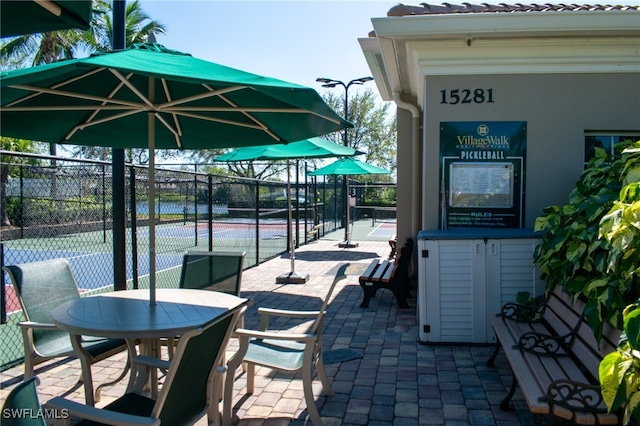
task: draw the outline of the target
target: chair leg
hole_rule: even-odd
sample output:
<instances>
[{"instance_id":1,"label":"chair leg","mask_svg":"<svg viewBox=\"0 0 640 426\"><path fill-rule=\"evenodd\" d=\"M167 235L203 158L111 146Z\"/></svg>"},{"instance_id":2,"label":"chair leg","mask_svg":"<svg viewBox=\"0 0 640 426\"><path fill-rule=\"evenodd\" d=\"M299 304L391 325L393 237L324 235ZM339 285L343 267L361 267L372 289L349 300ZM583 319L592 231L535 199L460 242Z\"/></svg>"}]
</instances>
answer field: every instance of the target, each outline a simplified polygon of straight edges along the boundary
<instances>
[{"instance_id":1,"label":"chair leg","mask_svg":"<svg viewBox=\"0 0 640 426\"><path fill-rule=\"evenodd\" d=\"M248 339L240 339L238 351L234 355L228 362L225 380L224 389L222 423L223 426L231 426L232 422L233 394L233 387L237 368L242 364L245 355L248 349ZM247 374L253 375L255 367L251 363ZM247 377L247 387L249 383L249 379Z\"/></svg>"},{"instance_id":2,"label":"chair leg","mask_svg":"<svg viewBox=\"0 0 640 426\"><path fill-rule=\"evenodd\" d=\"M127 373L131 368L131 362L132 358L136 356L135 342L128 340L126 340L128 351L127 359L126 364L121 374L114 380L100 385L96 388L95 393L95 401L98 402L100 401L101 391L103 387L111 386L119 382L123 379Z\"/></svg>"},{"instance_id":3,"label":"chair leg","mask_svg":"<svg viewBox=\"0 0 640 426\"><path fill-rule=\"evenodd\" d=\"M35 353L33 343L33 338L32 329L26 328L21 327L21 331L23 339L24 345L24 354L25 352L24 361L24 380L29 379L34 376L34 368L36 363L35 358Z\"/></svg>"},{"instance_id":4,"label":"chair leg","mask_svg":"<svg viewBox=\"0 0 640 426\"><path fill-rule=\"evenodd\" d=\"M327 377L324 365L321 347L317 357L316 366L316 370L322 384L324 393L329 396L333 396L334 394L332 387Z\"/></svg>"},{"instance_id":5,"label":"chair leg","mask_svg":"<svg viewBox=\"0 0 640 426\"><path fill-rule=\"evenodd\" d=\"M91 371L91 364L92 358L82 347L81 342L82 336L71 334L70 336L73 347L81 366L81 379L83 383L85 394L85 401L86 405L93 406L95 405L93 383Z\"/></svg>"},{"instance_id":6,"label":"chair leg","mask_svg":"<svg viewBox=\"0 0 640 426\"><path fill-rule=\"evenodd\" d=\"M245 363L246 369L247 390L247 394L252 394L254 393L255 373L255 364L251 363Z\"/></svg>"},{"instance_id":7,"label":"chair leg","mask_svg":"<svg viewBox=\"0 0 640 426\"><path fill-rule=\"evenodd\" d=\"M30 379L30 378L34 376L34 361L33 354L30 353L25 355L24 376L24 380Z\"/></svg>"},{"instance_id":8,"label":"chair leg","mask_svg":"<svg viewBox=\"0 0 640 426\"><path fill-rule=\"evenodd\" d=\"M223 394L223 385L226 380L226 367L222 366L218 366L214 370L210 378L209 390L210 396L209 406L207 416L209 426L221 426L221 415L219 407Z\"/></svg>"},{"instance_id":9,"label":"chair leg","mask_svg":"<svg viewBox=\"0 0 640 426\"><path fill-rule=\"evenodd\" d=\"M312 368L310 364L306 364L309 366L303 369L303 386L305 401L307 406L307 410L309 414L309 418L314 426L321 426L322 422L318 411L315 405L315 401L313 393L312 384Z\"/></svg>"}]
</instances>

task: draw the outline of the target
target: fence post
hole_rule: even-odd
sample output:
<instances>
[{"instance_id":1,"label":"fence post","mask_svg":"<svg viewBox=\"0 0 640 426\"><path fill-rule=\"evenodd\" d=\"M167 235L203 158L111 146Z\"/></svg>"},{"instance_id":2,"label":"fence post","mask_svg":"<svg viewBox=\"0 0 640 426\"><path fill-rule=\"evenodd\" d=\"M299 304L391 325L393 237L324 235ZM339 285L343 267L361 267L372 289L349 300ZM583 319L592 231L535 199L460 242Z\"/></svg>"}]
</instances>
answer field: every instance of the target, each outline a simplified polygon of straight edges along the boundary
<instances>
[{"instance_id":1,"label":"fence post","mask_svg":"<svg viewBox=\"0 0 640 426\"><path fill-rule=\"evenodd\" d=\"M194 222L195 242L194 246L198 246L198 211L197 204L198 206L197 193L197 174L194 173ZM185 208L185 225L187 220L188 212L186 206ZM187 188L186 200L188 200L188 186ZM186 205L186 201L185 204Z\"/></svg>"},{"instance_id":2,"label":"fence post","mask_svg":"<svg viewBox=\"0 0 640 426\"><path fill-rule=\"evenodd\" d=\"M256 220L256 265L260 264L260 231L259 233L260 216L259 212L260 208L259 188L260 189L259 181L256 180L256 198L255 196L256 202L255 214Z\"/></svg>"},{"instance_id":3,"label":"fence post","mask_svg":"<svg viewBox=\"0 0 640 426\"><path fill-rule=\"evenodd\" d=\"M138 264L137 226L137 211L136 188L136 180L135 167L130 165L130 188L131 210L131 223L132 245L132 280L133 288L138 290L138 279L139 277Z\"/></svg>"},{"instance_id":4,"label":"fence post","mask_svg":"<svg viewBox=\"0 0 640 426\"><path fill-rule=\"evenodd\" d=\"M208 247L209 251L213 251L213 176L210 174L208 174L208 241Z\"/></svg>"},{"instance_id":5,"label":"fence post","mask_svg":"<svg viewBox=\"0 0 640 426\"><path fill-rule=\"evenodd\" d=\"M0 302L0 324L6 324L7 320L6 313L6 299L5 278L5 274L1 269L4 265L4 243L0 241Z\"/></svg>"}]
</instances>

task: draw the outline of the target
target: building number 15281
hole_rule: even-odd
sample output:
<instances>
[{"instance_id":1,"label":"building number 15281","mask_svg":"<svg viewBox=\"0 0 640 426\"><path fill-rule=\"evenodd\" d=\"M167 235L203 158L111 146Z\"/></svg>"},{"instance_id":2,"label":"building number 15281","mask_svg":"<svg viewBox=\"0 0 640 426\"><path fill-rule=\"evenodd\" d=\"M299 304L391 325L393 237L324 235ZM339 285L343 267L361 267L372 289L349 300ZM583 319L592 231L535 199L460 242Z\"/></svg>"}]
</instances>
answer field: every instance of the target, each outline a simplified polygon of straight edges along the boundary
<instances>
[{"instance_id":1,"label":"building number 15281","mask_svg":"<svg viewBox=\"0 0 640 426\"><path fill-rule=\"evenodd\" d=\"M459 104L469 104L474 103L478 104L483 103L494 103L493 96L493 89L484 89L478 88L473 90L469 89L459 89L441 90L441 104L448 104L452 105Z\"/></svg>"}]
</instances>

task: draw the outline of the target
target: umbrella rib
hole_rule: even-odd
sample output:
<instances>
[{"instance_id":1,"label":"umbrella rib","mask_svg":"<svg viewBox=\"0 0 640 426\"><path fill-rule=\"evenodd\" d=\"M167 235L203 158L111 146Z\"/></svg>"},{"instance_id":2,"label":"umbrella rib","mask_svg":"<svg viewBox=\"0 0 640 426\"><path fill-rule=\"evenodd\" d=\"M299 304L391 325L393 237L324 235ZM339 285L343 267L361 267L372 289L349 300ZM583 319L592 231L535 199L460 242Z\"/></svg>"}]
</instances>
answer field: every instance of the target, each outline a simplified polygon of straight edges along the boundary
<instances>
[{"instance_id":1,"label":"umbrella rib","mask_svg":"<svg viewBox=\"0 0 640 426\"><path fill-rule=\"evenodd\" d=\"M98 69L92 70L84 74L77 76L56 84L50 87L50 89L57 89L70 83L72 83L81 79L92 75L100 72L104 70L104 68L100 68ZM43 94L38 92L39 93L33 93L24 97L14 101L7 104L6 107L10 107L33 98Z\"/></svg>"},{"instance_id":2,"label":"umbrella rib","mask_svg":"<svg viewBox=\"0 0 640 426\"><path fill-rule=\"evenodd\" d=\"M69 140L78 130L84 130L85 128L104 123L110 121L115 120L131 115L141 112L140 110L134 110L132 111L128 111L108 117L90 122L86 123L79 124L74 127L65 138L65 140Z\"/></svg>"},{"instance_id":3,"label":"umbrella rib","mask_svg":"<svg viewBox=\"0 0 640 426\"><path fill-rule=\"evenodd\" d=\"M141 108L141 104L117 99L110 99L104 97L65 91L54 89L44 88L25 85L15 85L9 86L13 89L17 89L29 91L38 94L50 94L58 96L68 97L94 101L110 103L118 105L131 107L139 109Z\"/></svg>"},{"instance_id":4,"label":"umbrella rib","mask_svg":"<svg viewBox=\"0 0 640 426\"><path fill-rule=\"evenodd\" d=\"M219 97L225 102L240 112L252 121L268 132L268 127L262 122L252 115L247 112L240 111L237 104L227 97L220 94ZM213 91L216 89L206 84L203 86L209 90Z\"/></svg>"},{"instance_id":5,"label":"umbrella rib","mask_svg":"<svg viewBox=\"0 0 640 426\"><path fill-rule=\"evenodd\" d=\"M135 94L150 108L154 107L153 103L145 96L134 86L118 71L110 68L109 70L113 74L123 83Z\"/></svg>"},{"instance_id":6,"label":"umbrella rib","mask_svg":"<svg viewBox=\"0 0 640 426\"><path fill-rule=\"evenodd\" d=\"M170 132L174 134L176 142L177 147L181 149L182 145L179 135L180 136L175 129L171 127L169 123L162 117L157 113L154 113L154 115Z\"/></svg>"},{"instance_id":7,"label":"umbrella rib","mask_svg":"<svg viewBox=\"0 0 640 426\"><path fill-rule=\"evenodd\" d=\"M158 118L169 130L173 132L176 138L176 143L180 148L182 145L181 140L179 139L182 135L182 129L180 123L176 114L171 114L174 122L175 130L170 127L169 124L164 122L158 114L155 114ZM172 97L166 79L161 80L165 95L168 101L172 102Z\"/></svg>"},{"instance_id":8,"label":"umbrella rib","mask_svg":"<svg viewBox=\"0 0 640 426\"><path fill-rule=\"evenodd\" d=\"M181 107L177 107L161 108L160 111L165 112L181 111L202 112L235 112L242 113L250 117L250 113L297 113L304 114L311 113L310 111L298 108L276 108L254 107L219 107L197 106L185 106ZM259 121L255 124L259 124Z\"/></svg>"},{"instance_id":9,"label":"umbrella rib","mask_svg":"<svg viewBox=\"0 0 640 426\"><path fill-rule=\"evenodd\" d=\"M112 99L115 94L121 89L124 84L121 80L114 88L109 94L107 98ZM96 108L85 121L85 123L87 123L91 122L96 115L101 111L102 111L102 108ZM134 73L129 73L126 78L130 79L133 74ZM102 106L106 106L106 101L102 101ZM67 136L65 139L68 140ZM75 132L75 130L72 131Z\"/></svg>"},{"instance_id":10,"label":"umbrella rib","mask_svg":"<svg viewBox=\"0 0 640 426\"><path fill-rule=\"evenodd\" d=\"M203 84L203 86L210 92L205 92L195 95L183 98L176 100L171 100L159 106L160 109L164 109L170 107L181 104L208 98L221 95L227 93L245 89L249 86L234 86L222 89L217 90L207 85Z\"/></svg>"},{"instance_id":11,"label":"umbrella rib","mask_svg":"<svg viewBox=\"0 0 640 426\"><path fill-rule=\"evenodd\" d=\"M196 119L222 123L240 127L252 128L253 129L262 130L278 142L282 139L267 128L257 125L258 124L245 123L224 119L219 118L181 112L176 112L176 114L187 117Z\"/></svg>"}]
</instances>

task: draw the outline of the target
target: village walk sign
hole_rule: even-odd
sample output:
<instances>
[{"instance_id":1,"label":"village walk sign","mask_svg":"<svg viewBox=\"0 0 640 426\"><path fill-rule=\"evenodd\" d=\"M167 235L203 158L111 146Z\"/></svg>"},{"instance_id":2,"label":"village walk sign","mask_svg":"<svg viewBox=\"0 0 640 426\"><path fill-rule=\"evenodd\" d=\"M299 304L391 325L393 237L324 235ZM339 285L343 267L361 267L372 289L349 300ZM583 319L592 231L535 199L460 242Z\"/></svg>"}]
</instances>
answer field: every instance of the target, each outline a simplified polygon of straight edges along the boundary
<instances>
[{"instance_id":1,"label":"village walk sign","mask_svg":"<svg viewBox=\"0 0 640 426\"><path fill-rule=\"evenodd\" d=\"M526 146L526 122L520 121L494 122L440 122L441 212L441 225L443 229L478 228L523 228L524 181Z\"/></svg>"}]
</instances>

